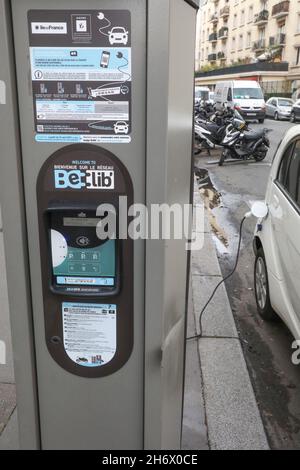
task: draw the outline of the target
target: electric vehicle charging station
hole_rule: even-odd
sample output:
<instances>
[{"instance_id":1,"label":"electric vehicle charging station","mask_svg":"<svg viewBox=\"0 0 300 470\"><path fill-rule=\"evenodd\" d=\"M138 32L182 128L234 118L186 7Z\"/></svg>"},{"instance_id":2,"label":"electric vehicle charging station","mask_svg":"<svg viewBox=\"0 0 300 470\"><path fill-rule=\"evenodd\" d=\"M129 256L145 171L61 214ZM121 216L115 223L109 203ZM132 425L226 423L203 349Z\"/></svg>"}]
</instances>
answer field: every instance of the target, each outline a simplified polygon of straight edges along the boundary
<instances>
[{"instance_id":1,"label":"electric vehicle charging station","mask_svg":"<svg viewBox=\"0 0 300 470\"><path fill-rule=\"evenodd\" d=\"M104 243L95 237L98 204L109 204L120 218L119 197L126 197L129 204L190 204L192 195L192 161L194 82L194 48L198 0L87 0L54 0L50 3L39 0L0 0L0 87L6 95L0 101L1 172L0 185L16 381L20 444L23 449L180 449L181 438L187 294L189 259L185 240L110 240Z\"/></svg>"}]
</instances>

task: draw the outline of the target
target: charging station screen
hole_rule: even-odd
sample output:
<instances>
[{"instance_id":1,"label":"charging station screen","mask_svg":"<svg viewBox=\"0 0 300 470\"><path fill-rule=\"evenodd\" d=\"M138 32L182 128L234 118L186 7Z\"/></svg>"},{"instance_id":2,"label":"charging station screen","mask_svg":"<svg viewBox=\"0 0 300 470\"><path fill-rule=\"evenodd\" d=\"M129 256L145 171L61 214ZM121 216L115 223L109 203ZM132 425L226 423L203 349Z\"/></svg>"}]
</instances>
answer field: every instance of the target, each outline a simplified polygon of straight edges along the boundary
<instances>
[{"instance_id":1,"label":"charging station screen","mask_svg":"<svg viewBox=\"0 0 300 470\"><path fill-rule=\"evenodd\" d=\"M80 219L69 217L63 219L64 226L70 227L74 226L72 227L96 227L97 225L100 221L101 220L96 218Z\"/></svg>"},{"instance_id":2,"label":"charging station screen","mask_svg":"<svg viewBox=\"0 0 300 470\"><path fill-rule=\"evenodd\" d=\"M52 216L53 224L51 230L52 267L55 284L59 286L91 286L114 287L116 284L116 240L111 240L103 241L99 240L96 234L96 226L100 219L87 217L86 218L64 217L56 214Z\"/></svg>"}]
</instances>

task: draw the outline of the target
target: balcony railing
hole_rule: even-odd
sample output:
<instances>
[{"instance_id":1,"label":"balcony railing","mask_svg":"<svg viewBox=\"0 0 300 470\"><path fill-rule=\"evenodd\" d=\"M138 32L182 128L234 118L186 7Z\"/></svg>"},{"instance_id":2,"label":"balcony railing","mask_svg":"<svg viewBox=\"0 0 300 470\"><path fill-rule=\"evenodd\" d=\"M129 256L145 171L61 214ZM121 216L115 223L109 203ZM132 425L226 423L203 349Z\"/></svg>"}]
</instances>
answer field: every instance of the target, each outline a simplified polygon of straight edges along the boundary
<instances>
[{"instance_id":1,"label":"balcony railing","mask_svg":"<svg viewBox=\"0 0 300 470\"><path fill-rule=\"evenodd\" d=\"M227 27L224 27L219 30L218 35L219 39L226 39L228 38L229 30Z\"/></svg>"},{"instance_id":2,"label":"balcony railing","mask_svg":"<svg viewBox=\"0 0 300 470\"><path fill-rule=\"evenodd\" d=\"M268 22L269 18L269 11L267 10L262 10L257 16L256 14L255 20L255 24L257 24L259 26L264 24Z\"/></svg>"},{"instance_id":3,"label":"balcony railing","mask_svg":"<svg viewBox=\"0 0 300 470\"><path fill-rule=\"evenodd\" d=\"M217 33L213 33L209 35L209 41L212 42L216 42L218 39L218 35Z\"/></svg>"},{"instance_id":4,"label":"balcony railing","mask_svg":"<svg viewBox=\"0 0 300 470\"><path fill-rule=\"evenodd\" d=\"M270 39L269 43L270 47L285 46L286 44L286 34L281 33L273 37L270 37Z\"/></svg>"},{"instance_id":5,"label":"balcony railing","mask_svg":"<svg viewBox=\"0 0 300 470\"><path fill-rule=\"evenodd\" d=\"M230 8L228 5L224 7L220 10L220 17L223 18L228 17L230 14Z\"/></svg>"},{"instance_id":6,"label":"balcony railing","mask_svg":"<svg viewBox=\"0 0 300 470\"><path fill-rule=\"evenodd\" d=\"M285 1L279 3L273 6L272 12L272 16L278 18L280 18L284 16L287 16L289 12L290 2L289 0L285 0Z\"/></svg>"},{"instance_id":7,"label":"balcony railing","mask_svg":"<svg viewBox=\"0 0 300 470\"><path fill-rule=\"evenodd\" d=\"M211 16L210 21L215 24L218 23L219 19L218 13L215 13Z\"/></svg>"},{"instance_id":8,"label":"balcony railing","mask_svg":"<svg viewBox=\"0 0 300 470\"><path fill-rule=\"evenodd\" d=\"M209 54L208 57L208 61L211 62L215 62L217 59L217 54L213 53L214 54Z\"/></svg>"},{"instance_id":9,"label":"balcony railing","mask_svg":"<svg viewBox=\"0 0 300 470\"><path fill-rule=\"evenodd\" d=\"M254 42L253 45L253 51L258 52L264 50L266 47L266 41L265 39L261 39L259 40Z\"/></svg>"},{"instance_id":10,"label":"balcony railing","mask_svg":"<svg viewBox=\"0 0 300 470\"><path fill-rule=\"evenodd\" d=\"M219 51L221 52L218 52L217 56L219 60L224 60L226 56L225 57L225 52L223 51Z\"/></svg>"}]
</instances>

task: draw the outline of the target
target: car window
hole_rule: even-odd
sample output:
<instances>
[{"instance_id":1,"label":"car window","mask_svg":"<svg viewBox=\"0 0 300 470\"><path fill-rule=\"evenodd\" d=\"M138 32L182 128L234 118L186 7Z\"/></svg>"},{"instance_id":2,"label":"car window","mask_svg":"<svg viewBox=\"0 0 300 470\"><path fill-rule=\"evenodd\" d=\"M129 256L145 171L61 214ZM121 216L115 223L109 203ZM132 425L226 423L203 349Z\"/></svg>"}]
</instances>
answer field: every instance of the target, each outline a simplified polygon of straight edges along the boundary
<instances>
[{"instance_id":1,"label":"car window","mask_svg":"<svg viewBox=\"0 0 300 470\"><path fill-rule=\"evenodd\" d=\"M228 93L227 99L230 103L232 100L232 92L231 88L229 88Z\"/></svg>"},{"instance_id":2,"label":"car window","mask_svg":"<svg viewBox=\"0 0 300 470\"><path fill-rule=\"evenodd\" d=\"M300 139L295 143L297 144L292 144L287 150L284 155L282 160L279 172L278 180L279 182L297 205L300 207Z\"/></svg>"},{"instance_id":3,"label":"car window","mask_svg":"<svg viewBox=\"0 0 300 470\"><path fill-rule=\"evenodd\" d=\"M234 99L263 99L263 94L261 89L259 88L235 88L234 91Z\"/></svg>"},{"instance_id":4,"label":"car window","mask_svg":"<svg viewBox=\"0 0 300 470\"><path fill-rule=\"evenodd\" d=\"M299 184L300 172L299 174L300 166L300 141L297 141L291 156L286 182L286 189L289 194L296 203L298 201L299 191Z\"/></svg>"},{"instance_id":5,"label":"car window","mask_svg":"<svg viewBox=\"0 0 300 470\"><path fill-rule=\"evenodd\" d=\"M285 99L287 100L282 99L280 100L278 100L279 106L282 106L291 107L293 103L292 100Z\"/></svg>"},{"instance_id":6,"label":"car window","mask_svg":"<svg viewBox=\"0 0 300 470\"><path fill-rule=\"evenodd\" d=\"M288 147L283 156L281 162L277 180L283 187L284 188L286 188L286 184L288 168L289 168L290 157L294 147L294 143Z\"/></svg>"}]
</instances>

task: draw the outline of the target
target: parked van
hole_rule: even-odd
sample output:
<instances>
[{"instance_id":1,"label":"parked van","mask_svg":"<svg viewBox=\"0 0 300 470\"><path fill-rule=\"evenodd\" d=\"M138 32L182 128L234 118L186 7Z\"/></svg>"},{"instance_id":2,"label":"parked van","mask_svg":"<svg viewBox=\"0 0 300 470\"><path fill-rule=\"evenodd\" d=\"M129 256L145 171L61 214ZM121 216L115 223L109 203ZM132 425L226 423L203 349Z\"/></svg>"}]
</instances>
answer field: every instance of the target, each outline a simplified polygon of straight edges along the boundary
<instances>
[{"instance_id":1,"label":"parked van","mask_svg":"<svg viewBox=\"0 0 300 470\"><path fill-rule=\"evenodd\" d=\"M196 86L195 89L195 105L200 105L198 104L202 101L208 102L209 100L209 96L210 90L208 87L204 87Z\"/></svg>"},{"instance_id":2,"label":"parked van","mask_svg":"<svg viewBox=\"0 0 300 470\"><path fill-rule=\"evenodd\" d=\"M236 81L219 82L216 86L214 97L217 109L221 109L224 103L228 103L229 106L236 109L246 121L258 120L261 124L264 122L266 114L266 106L262 90L259 83L255 81L236 80Z\"/></svg>"}]
</instances>

